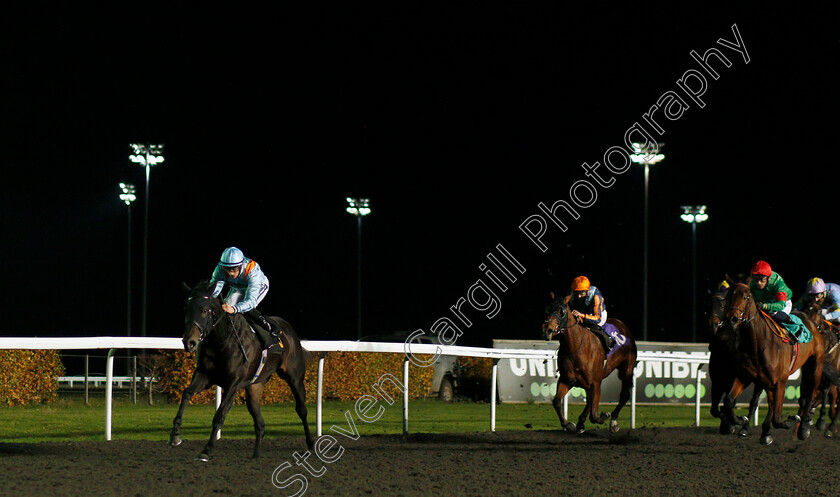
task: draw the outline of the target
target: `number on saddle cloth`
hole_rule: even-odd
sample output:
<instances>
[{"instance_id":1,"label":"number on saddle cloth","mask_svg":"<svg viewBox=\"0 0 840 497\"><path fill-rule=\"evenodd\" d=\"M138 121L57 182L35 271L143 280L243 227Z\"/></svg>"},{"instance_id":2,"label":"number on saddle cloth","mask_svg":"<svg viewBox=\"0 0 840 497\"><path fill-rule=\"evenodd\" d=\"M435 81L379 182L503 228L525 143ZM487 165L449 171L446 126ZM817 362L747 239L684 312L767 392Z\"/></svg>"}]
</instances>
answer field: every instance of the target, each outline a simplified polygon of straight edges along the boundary
<instances>
[{"instance_id":1,"label":"number on saddle cloth","mask_svg":"<svg viewBox=\"0 0 840 497\"><path fill-rule=\"evenodd\" d=\"M608 357L613 354L617 349L621 347L627 343L627 337L621 334L616 326L610 323L605 323L602 327L606 332L613 340L613 346L607 354L607 358Z\"/></svg>"}]
</instances>

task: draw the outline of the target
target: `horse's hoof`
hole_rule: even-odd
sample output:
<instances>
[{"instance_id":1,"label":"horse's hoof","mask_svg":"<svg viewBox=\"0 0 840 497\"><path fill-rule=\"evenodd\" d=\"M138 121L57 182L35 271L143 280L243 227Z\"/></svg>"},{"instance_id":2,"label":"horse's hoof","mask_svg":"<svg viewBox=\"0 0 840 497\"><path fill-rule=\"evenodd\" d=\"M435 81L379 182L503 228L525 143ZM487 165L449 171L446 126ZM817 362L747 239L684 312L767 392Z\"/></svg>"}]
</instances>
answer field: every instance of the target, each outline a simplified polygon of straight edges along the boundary
<instances>
[{"instance_id":1,"label":"horse's hoof","mask_svg":"<svg viewBox=\"0 0 840 497\"><path fill-rule=\"evenodd\" d=\"M202 453L198 455L195 460L198 461L204 462L208 462L210 459L209 455L205 454L206 453Z\"/></svg>"},{"instance_id":2,"label":"horse's hoof","mask_svg":"<svg viewBox=\"0 0 840 497\"><path fill-rule=\"evenodd\" d=\"M761 445L768 446L772 444L774 440L771 436L767 435L763 437L762 437L760 441Z\"/></svg>"},{"instance_id":3,"label":"horse's hoof","mask_svg":"<svg viewBox=\"0 0 840 497\"><path fill-rule=\"evenodd\" d=\"M833 433L829 430L827 431L824 434L826 438L833 438Z\"/></svg>"},{"instance_id":4,"label":"horse's hoof","mask_svg":"<svg viewBox=\"0 0 840 497\"><path fill-rule=\"evenodd\" d=\"M801 440L806 440L810 435L810 430L807 426L807 424L801 424L800 427L798 434L798 438Z\"/></svg>"},{"instance_id":5,"label":"horse's hoof","mask_svg":"<svg viewBox=\"0 0 840 497\"><path fill-rule=\"evenodd\" d=\"M620 428L618 424L617 420L611 420L609 429L611 433L616 433L618 432Z\"/></svg>"},{"instance_id":6,"label":"horse's hoof","mask_svg":"<svg viewBox=\"0 0 840 497\"><path fill-rule=\"evenodd\" d=\"M562 426L567 431L571 433L575 433L576 431L576 427L574 424L570 423Z\"/></svg>"},{"instance_id":7,"label":"horse's hoof","mask_svg":"<svg viewBox=\"0 0 840 497\"><path fill-rule=\"evenodd\" d=\"M171 436L169 441L169 445L172 447L176 447L182 444L182 440L180 436Z\"/></svg>"},{"instance_id":8,"label":"horse's hoof","mask_svg":"<svg viewBox=\"0 0 840 497\"><path fill-rule=\"evenodd\" d=\"M749 420L747 416L737 416L736 419L737 423L741 426L747 425L749 422Z\"/></svg>"},{"instance_id":9,"label":"horse's hoof","mask_svg":"<svg viewBox=\"0 0 840 497\"><path fill-rule=\"evenodd\" d=\"M748 435L748 430L744 428L743 428L739 430L738 435L741 438L746 438Z\"/></svg>"},{"instance_id":10,"label":"horse's hoof","mask_svg":"<svg viewBox=\"0 0 840 497\"><path fill-rule=\"evenodd\" d=\"M575 433L579 435L585 433L585 431L586 431L584 427L581 427L576 429Z\"/></svg>"}]
</instances>

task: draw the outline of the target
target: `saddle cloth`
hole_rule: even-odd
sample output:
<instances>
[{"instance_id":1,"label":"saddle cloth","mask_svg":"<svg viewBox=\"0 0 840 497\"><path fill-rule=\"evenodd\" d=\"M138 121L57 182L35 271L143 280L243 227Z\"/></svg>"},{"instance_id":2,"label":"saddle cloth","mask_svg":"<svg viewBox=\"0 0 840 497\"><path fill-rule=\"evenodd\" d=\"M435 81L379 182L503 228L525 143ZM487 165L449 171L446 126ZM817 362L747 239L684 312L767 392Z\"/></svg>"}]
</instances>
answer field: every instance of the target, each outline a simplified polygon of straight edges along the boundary
<instances>
[{"instance_id":1,"label":"saddle cloth","mask_svg":"<svg viewBox=\"0 0 840 497\"><path fill-rule=\"evenodd\" d=\"M792 323L780 323L773 319L769 314L762 310L761 312L776 326L777 330L781 331L781 328L792 336L796 338L799 343L809 343L814 337L799 317L793 314L789 314L789 317ZM777 333L783 341L788 342L787 338L780 333Z\"/></svg>"},{"instance_id":2,"label":"saddle cloth","mask_svg":"<svg viewBox=\"0 0 840 497\"><path fill-rule=\"evenodd\" d=\"M609 351L606 356L608 358L617 350L628 343L628 338L620 333L617 327L610 323L604 323L603 328L609 336L613 338L614 343L612 347Z\"/></svg>"}]
</instances>

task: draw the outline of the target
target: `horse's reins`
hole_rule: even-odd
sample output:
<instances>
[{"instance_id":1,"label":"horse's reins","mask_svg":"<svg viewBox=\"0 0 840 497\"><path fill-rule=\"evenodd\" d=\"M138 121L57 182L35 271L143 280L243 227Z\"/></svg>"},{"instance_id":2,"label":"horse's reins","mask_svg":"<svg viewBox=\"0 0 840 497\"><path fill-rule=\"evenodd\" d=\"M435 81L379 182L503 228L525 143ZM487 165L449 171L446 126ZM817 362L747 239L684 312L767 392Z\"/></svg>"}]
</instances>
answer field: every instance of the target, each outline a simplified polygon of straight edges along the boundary
<instances>
[{"instance_id":1,"label":"horse's reins","mask_svg":"<svg viewBox=\"0 0 840 497\"><path fill-rule=\"evenodd\" d=\"M210 331L216 328L216 327L225 316L230 317L231 328L243 355L243 360L246 364L248 361L247 354L242 343L232 318L228 313L224 312L210 327L202 328L195 320L191 321L200 329L198 340L199 343L203 343ZM201 297L209 300L210 296L203 296Z\"/></svg>"},{"instance_id":2,"label":"horse's reins","mask_svg":"<svg viewBox=\"0 0 840 497\"><path fill-rule=\"evenodd\" d=\"M748 323L760 314L767 321L773 333L784 341L788 341L785 336L776 333L776 330L783 331L780 326L776 323L770 315L757 307L755 313L747 319L743 317L746 313L746 306L743 308L730 307L730 309L739 311L741 315L739 318L739 326ZM793 345L793 350L791 355L790 370L788 374L792 374L797 359L799 354L799 343L795 342ZM752 300L752 295L745 295L744 298L748 302Z\"/></svg>"},{"instance_id":3,"label":"horse's reins","mask_svg":"<svg viewBox=\"0 0 840 497\"><path fill-rule=\"evenodd\" d=\"M554 311L549 317L554 317L558 324L558 330L553 332L554 333L552 336L559 334L563 334L567 329L567 325L565 324L561 325L560 323L564 319L559 315L558 311ZM578 346L571 354L576 355L582 347L585 335L582 333Z\"/></svg>"}]
</instances>

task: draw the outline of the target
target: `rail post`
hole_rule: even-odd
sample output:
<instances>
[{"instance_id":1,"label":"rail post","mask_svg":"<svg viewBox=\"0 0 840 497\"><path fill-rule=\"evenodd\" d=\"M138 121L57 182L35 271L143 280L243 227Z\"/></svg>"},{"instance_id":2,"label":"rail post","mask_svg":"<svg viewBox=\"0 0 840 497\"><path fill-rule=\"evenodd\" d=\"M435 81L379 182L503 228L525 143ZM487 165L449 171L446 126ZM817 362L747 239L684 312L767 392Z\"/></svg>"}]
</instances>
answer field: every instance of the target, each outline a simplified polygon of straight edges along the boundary
<instances>
[{"instance_id":1,"label":"rail post","mask_svg":"<svg viewBox=\"0 0 840 497\"><path fill-rule=\"evenodd\" d=\"M316 418L316 434L318 438L322 435L322 411L323 389L323 377L325 354L321 353L318 360L317 387Z\"/></svg>"},{"instance_id":2,"label":"rail post","mask_svg":"<svg viewBox=\"0 0 840 497\"><path fill-rule=\"evenodd\" d=\"M112 394L113 386L112 382L113 378L113 373L114 355L117 349L110 349L107 355L106 360L106 428L105 433L106 441L110 441L112 437Z\"/></svg>"}]
</instances>

